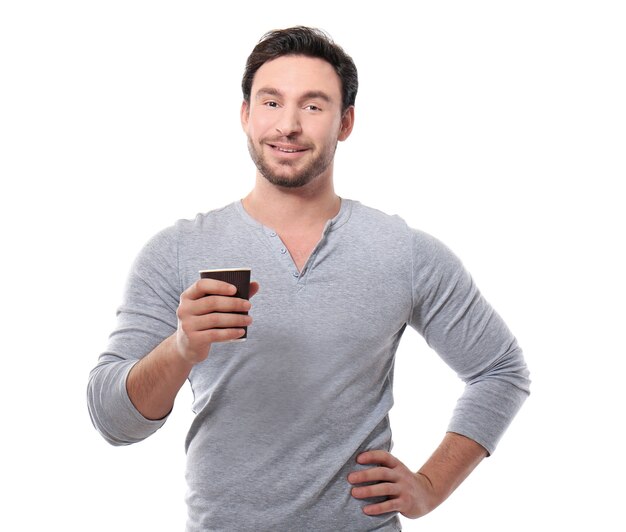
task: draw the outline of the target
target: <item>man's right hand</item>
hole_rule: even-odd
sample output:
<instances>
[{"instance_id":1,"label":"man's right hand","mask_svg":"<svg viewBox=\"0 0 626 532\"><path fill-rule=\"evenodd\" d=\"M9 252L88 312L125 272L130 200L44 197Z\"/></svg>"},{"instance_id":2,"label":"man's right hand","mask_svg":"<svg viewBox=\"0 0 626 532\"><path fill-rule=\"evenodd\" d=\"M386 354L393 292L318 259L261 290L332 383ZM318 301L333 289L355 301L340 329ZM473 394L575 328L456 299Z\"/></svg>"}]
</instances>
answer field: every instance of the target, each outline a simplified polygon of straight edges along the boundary
<instances>
[{"instance_id":1,"label":"man's right hand","mask_svg":"<svg viewBox=\"0 0 626 532\"><path fill-rule=\"evenodd\" d=\"M181 294L179 307L177 311L178 321L177 330L131 368L126 383L127 390L130 400L141 414L148 419L156 420L164 418L172 409L176 395L188 377L193 366L207 358L212 343L230 341L241 337L245 333L241 327L249 325L252 321L249 316L236 313L250 310L250 304L247 300L231 297L237 292L234 286L224 282L208 279L200 279ZM250 298L258 291L259 285L254 281L250 286Z\"/></svg>"},{"instance_id":2,"label":"man's right hand","mask_svg":"<svg viewBox=\"0 0 626 532\"><path fill-rule=\"evenodd\" d=\"M206 359L213 342L226 342L238 339L245 333L243 327L252 324L252 318L247 315L238 313L248 312L251 307L249 300L232 297L236 292L236 288L232 285L221 281L210 279L200 279L194 283L181 294L179 306L177 310L178 324L175 340L176 349L179 354L186 362L194 365ZM250 297L257 293L259 285L253 281L250 285Z\"/></svg>"}]
</instances>

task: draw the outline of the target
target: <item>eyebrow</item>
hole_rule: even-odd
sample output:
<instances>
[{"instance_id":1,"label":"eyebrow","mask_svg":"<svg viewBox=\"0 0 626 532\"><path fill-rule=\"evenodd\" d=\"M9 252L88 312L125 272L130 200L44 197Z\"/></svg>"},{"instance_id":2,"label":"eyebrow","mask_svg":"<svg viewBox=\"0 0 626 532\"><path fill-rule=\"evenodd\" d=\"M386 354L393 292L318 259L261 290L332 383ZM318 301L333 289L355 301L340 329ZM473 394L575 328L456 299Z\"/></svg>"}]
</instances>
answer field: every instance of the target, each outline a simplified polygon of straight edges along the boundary
<instances>
[{"instance_id":1,"label":"eyebrow","mask_svg":"<svg viewBox=\"0 0 626 532\"><path fill-rule=\"evenodd\" d=\"M316 99L320 99L328 103L332 103L332 98L328 94L323 91L317 90L306 91L302 96L301 94L300 100ZM269 87L261 87L257 92L254 99L258 99L264 96L271 96L282 97L283 93L279 90L275 88Z\"/></svg>"}]
</instances>

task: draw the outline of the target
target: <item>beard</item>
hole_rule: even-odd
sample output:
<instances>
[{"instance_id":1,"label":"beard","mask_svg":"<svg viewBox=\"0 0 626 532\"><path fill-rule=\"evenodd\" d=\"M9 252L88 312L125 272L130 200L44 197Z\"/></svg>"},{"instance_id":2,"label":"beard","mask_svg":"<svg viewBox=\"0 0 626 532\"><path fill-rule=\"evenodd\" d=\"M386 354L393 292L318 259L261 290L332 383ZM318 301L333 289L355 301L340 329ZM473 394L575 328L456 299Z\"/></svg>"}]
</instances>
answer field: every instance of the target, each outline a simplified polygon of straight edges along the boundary
<instances>
[{"instance_id":1,"label":"beard","mask_svg":"<svg viewBox=\"0 0 626 532\"><path fill-rule=\"evenodd\" d=\"M263 153L262 149L258 149L250 137L248 137L248 149L251 157L259 172L272 184L280 187L293 188L297 188L302 187L308 184L321 174L330 166L333 161L337 145L337 141L328 143L320 153L298 170L294 169L299 161L284 161L270 165ZM266 145L266 141L262 141L261 146Z\"/></svg>"}]
</instances>

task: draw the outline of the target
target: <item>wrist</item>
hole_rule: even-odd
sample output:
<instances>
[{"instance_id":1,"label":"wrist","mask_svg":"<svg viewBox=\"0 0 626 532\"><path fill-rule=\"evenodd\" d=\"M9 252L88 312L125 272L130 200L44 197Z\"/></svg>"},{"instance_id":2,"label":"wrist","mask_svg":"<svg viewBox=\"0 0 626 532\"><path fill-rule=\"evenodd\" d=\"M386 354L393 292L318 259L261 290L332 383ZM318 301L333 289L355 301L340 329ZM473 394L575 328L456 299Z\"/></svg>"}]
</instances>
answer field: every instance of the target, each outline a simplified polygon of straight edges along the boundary
<instances>
[{"instance_id":1,"label":"wrist","mask_svg":"<svg viewBox=\"0 0 626 532\"><path fill-rule=\"evenodd\" d=\"M429 476L421 470L414 474L418 482L422 487L422 493L421 498L425 512L425 513L429 513L445 501L449 493L444 493L440 490L438 490L436 485L434 484Z\"/></svg>"},{"instance_id":2,"label":"wrist","mask_svg":"<svg viewBox=\"0 0 626 532\"><path fill-rule=\"evenodd\" d=\"M193 360L188 357L188 352L183 345L182 346L177 333L175 333L167 339L167 352L172 364L176 366L181 370L188 373L192 369L195 364Z\"/></svg>"},{"instance_id":3,"label":"wrist","mask_svg":"<svg viewBox=\"0 0 626 532\"><path fill-rule=\"evenodd\" d=\"M178 331L169 338L170 342L168 349L173 359L182 366L188 366L189 370L198 363L206 359L211 346L211 344L206 345L204 353L198 353L190 349L189 340L185 337L180 335Z\"/></svg>"}]
</instances>

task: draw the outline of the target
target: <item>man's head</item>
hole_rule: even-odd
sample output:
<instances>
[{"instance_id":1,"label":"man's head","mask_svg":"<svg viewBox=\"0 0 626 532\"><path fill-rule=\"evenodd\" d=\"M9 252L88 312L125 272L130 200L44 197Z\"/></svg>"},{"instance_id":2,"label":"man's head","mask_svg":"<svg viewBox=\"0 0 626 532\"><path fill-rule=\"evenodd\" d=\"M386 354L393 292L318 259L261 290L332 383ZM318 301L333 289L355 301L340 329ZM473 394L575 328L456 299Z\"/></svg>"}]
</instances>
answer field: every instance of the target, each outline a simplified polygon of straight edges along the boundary
<instances>
[{"instance_id":1,"label":"man's head","mask_svg":"<svg viewBox=\"0 0 626 532\"><path fill-rule=\"evenodd\" d=\"M249 103L251 94L251 90L255 75L259 68L267 62L280 57L290 55L299 55L321 59L329 63L334 69L341 81L342 89L342 111L354 105L358 88L358 76L356 67L350 56L345 53L343 49L333 42L329 36L319 29L300 26L281 30L276 30L266 33L255 47L248 58L242 82L243 99Z\"/></svg>"},{"instance_id":2,"label":"man's head","mask_svg":"<svg viewBox=\"0 0 626 532\"><path fill-rule=\"evenodd\" d=\"M299 188L314 182L331 183L333 163L337 142L345 140L352 130L357 82L356 69L351 59L320 30L298 27L290 29L274 31L267 34L250 55L242 84L244 95L241 114L242 125L248 137L248 147L259 174L272 184L282 187Z\"/></svg>"}]
</instances>

